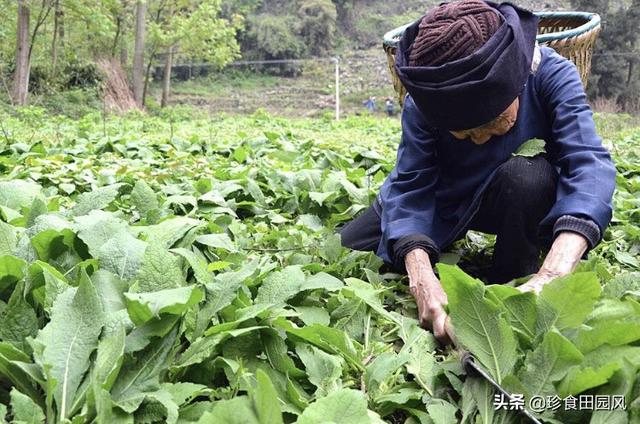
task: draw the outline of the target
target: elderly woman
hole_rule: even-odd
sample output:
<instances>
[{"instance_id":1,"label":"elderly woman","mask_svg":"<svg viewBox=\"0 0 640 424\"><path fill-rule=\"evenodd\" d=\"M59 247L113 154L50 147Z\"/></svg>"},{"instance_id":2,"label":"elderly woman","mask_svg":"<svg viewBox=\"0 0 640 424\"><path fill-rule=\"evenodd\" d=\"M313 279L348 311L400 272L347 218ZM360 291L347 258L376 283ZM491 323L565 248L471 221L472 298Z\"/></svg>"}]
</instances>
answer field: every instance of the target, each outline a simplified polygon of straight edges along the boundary
<instances>
[{"instance_id":1,"label":"elderly woman","mask_svg":"<svg viewBox=\"0 0 640 424\"><path fill-rule=\"evenodd\" d=\"M509 3L498 4L476 0L465 0L438 6L408 28L399 43L396 59L396 71L407 90L402 117L402 136L395 168L384 183L375 204L341 230L343 245L358 250L373 251L399 271L408 273L411 291L416 300L422 324L431 328L440 341L447 342L446 296L431 266L437 260L440 251L472 229L497 235L490 277L491 283L503 283L518 277L536 274L519 289L539 292L545 283L573 271L583 255L599 243L612 215L611 201L615 183L615 170L609 154L596 133L591 111L576 67L551 49L536 45L538 17ZM525 142L534 138L546 140L546 153L530 158L512 155ZM540 250L551 247L540 268Z\"/></svg>"}]
</instances>

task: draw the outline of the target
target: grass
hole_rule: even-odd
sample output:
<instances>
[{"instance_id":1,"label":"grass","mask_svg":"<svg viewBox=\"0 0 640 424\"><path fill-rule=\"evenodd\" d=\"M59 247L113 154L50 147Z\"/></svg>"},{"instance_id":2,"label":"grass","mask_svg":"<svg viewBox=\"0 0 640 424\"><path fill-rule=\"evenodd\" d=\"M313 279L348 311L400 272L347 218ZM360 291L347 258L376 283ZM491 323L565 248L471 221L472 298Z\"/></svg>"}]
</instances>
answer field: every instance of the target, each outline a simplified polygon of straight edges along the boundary
<instances>
[{"instance_id":1,"label":"grass","mask_svg":"<svg viewBox=\"0 0 640 424\"><path fill-rule=\"evenodd\" d=\"M216 74L212 76L203 78L196 78L186 81L174 81L172 84L172 94L178 95L218 96L229 91L240 90L251 90L275 87L281 83L280 78L274 76L261 74L250 74L238 72L233 72L228 74ZM161 83L154 83L151 88L153 93L162 89Z\"/></svg>"}]
</instances>

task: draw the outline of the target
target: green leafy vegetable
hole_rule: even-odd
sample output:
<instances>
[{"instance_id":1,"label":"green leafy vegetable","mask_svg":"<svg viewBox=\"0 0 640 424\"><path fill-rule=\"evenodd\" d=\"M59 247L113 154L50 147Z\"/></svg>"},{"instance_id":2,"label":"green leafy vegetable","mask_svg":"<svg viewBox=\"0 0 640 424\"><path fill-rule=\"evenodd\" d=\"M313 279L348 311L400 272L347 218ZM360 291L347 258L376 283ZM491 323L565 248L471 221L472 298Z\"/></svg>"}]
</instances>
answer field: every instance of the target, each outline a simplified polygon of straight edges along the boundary
<instances>
[{"instance_id":1,"label":"green leafy vegetable","mask_svg":"<svg viewBox=\"0 0 640 424\"><path fill-rule=\"evenodd\" d=\"M42 356L38 355L37 362L43 367L46 377L51 381L55 381L55 390L53 395L58 408L60 420L67 417L70 408L82 379L90 364L89 359L98 344L98 338L103 325L104 317L101 304L91 281L85 273L80 281L78 288L70 288L63 292L54 302L51 315L51 320L38 334L36 341L44 346Z\"/></svg>"},{"instance_id":2,"label":"green leafy vegetable","mask_svg":"<svg viewBox=\"0 0 640 424\"><path fill-rule=\"evenodd\" d=\"M387 271L375 254L344 249L336 229L369 206L392 167L401 130L399 121L349 116L337 123L323 119L285 119L266 115L202 118L174 109L130 115L90 115L76 120L43 114L34 108L4 110L0 107L3 176L0 182L0 371L4 396L0 397L0 422L43 423L328 423L516 423L514 411L495 410L493 388L464 370L456 352L437 343L432 333L419 325L415 302L403 277ZM495 285L472 278L457 267L440 265L440 278L448 296L450 317L461 346L509 390L529 396L626 395L627 408L610 411L547 410L540 418L549 423L633 423L638 421L640 350L639 206L638 128L606 135L618 172L613 221L577 273L552 281L540 294L522 293L511 284ZM480 277L487 266L494 239L471 231L441 257ZM524 142L515 155L532 157L545 152L543 140Z\"/></svg>"},{"instance_id":3,"label":"green leafy vegetable","mask_svg":"<svg viewBox=\"0 0 640 424\"><path fill-rule=\"evenodd\" d=\"M319 424L329 422L339 424L368 424L372 422L368 414L366 399L362 393L358 391L347 389L339 389L309 405L298 419L297 424Z\"/></svg>"},{"instance_id":4,"label":"green leafy vegetable","mask_svg":"<svg viewBox=\"0 0 640 424\"><path fill-rule=\"evenodd\" d=\"M454 267L441 264L438 268L443 286L448 296L450 316L455 330L456 337L462 346L473 352L483 365L487 367L492 376L499 382L507 375L511 373L517 359L517 344L514 333L499 306L484 297L484 285L479 281L473 279Z\"/></svg>"},{"instance_id":5,"label":"green leafy vegetable","mask_svg":"<svg viewBox=\"0 0 640 424\"><path fill-rule=\"evenodd\" d=\"M545 148L546 141L544 140L534 138L527 141L520 145L517 150L513 154L513 156L533 157L542 154L546 153Z\"/></svg>"}]
</instances>

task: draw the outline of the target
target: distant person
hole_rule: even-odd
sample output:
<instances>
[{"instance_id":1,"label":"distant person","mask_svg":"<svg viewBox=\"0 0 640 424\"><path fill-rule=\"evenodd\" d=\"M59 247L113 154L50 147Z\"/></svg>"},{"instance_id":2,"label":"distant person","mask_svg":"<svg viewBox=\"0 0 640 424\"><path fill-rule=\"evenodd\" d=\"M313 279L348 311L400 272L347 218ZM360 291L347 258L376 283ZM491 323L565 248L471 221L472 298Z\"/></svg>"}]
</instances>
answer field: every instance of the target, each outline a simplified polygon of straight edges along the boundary
<instances>
[{"instance_id":1,"label":"distant person","mask_svg":"<svg viewBox=\"0 0 640 424\"><path fill-rule=\"evenodd\" d=\"M387 98L385 107L387 114L389 117L393 117L395 114L395 109L394 104L391 98Z\"/></svg>"},{"instance_id":2,"label":"distant person","mask_svg":"<svg viewBox=\"0 0 640 424\"><path fill-rule=\"evenodd\" d=\"M448 299L432 267L441 252L471 229L497 235L489 282L502 283L535 273L519 290L539 292L549 281L573 271L585 253L599 244L612 217L612 197L616 181L616 171L609 153L598 136L582 83L575 65L550 48L536 45L536 37L539 17L512 4L464 0L439 5L406 29L398 45L395 68L408 93L404 102L401 140L394 169L384 183L373 206L341 229L343 245L357 250L373 251L400 272L408 272L410 291L415 296L421 323L431 328L437 338L446 343L450 337L446 307ZM512 155L523 143L534 138L546 140L546 153L530 157ZM540 250L551 247L540 267Z\"/></svg>"},{"instance_id":3,"label":"distant person","mask_svg":"<svg viewBox=\"0 0 640 424\"><path fill-rule=\"evenodd\" d=\"M363 102L363 104L367 110L368 110L372 113L374 113L376 110L376 98L371 96L368 99Z\"/></svg>"}]
</instances>

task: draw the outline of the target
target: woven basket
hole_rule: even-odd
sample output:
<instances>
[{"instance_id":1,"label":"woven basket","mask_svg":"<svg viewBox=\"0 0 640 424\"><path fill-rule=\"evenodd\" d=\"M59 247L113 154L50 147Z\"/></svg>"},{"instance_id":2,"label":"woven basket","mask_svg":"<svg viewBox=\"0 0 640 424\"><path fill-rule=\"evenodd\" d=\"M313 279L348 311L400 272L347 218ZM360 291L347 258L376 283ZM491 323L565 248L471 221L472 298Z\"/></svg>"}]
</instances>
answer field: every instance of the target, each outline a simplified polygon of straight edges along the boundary
<instances>
[{"instance_id":1,"label":"woven basket","mask_svg":"<svg viewBox=\"0 0 640 424\"><path fill-rule=\"evenodd\" d=\"M601 29L601 19L597 13L573 12L534 12L540 19L537 38L538 43L552 48L575 64L579 72L585 88L590 71L592 54L596 39ZM399 40L410 23L390 31L384 36L383 47L387 55L387 59L394 87L399 97L400 104L402 104L405 96L406 90L398 77L394 67L396 50Z\"/></svg>"}]
</instances>

